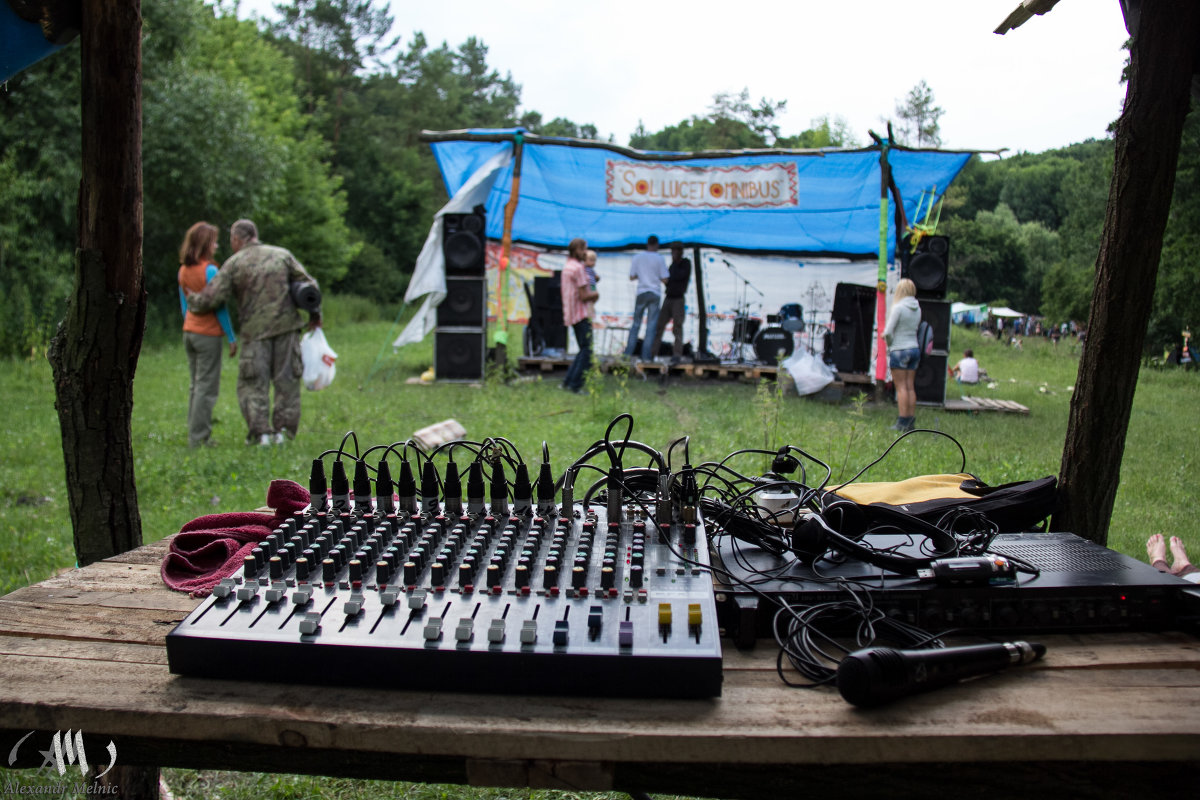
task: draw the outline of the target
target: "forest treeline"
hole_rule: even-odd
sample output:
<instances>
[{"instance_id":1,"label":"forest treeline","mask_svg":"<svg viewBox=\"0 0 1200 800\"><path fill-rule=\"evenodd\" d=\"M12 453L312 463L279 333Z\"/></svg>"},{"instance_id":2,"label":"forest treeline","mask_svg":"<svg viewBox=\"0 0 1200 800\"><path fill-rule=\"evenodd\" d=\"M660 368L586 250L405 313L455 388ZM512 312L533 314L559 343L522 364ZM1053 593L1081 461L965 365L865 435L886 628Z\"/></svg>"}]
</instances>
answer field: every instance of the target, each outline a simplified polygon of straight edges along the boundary
<instances>
[{"instance_id":1,"label":"forest treeline","mask_svg":"<svg viewBox=\"0 0 1200 800\"><path fill-rule=\"evenodd\" d=\"M240 216L256 220L264 241L291 248L327 289L391 303L399 302L434 213L447 199L431 151L417 139L421 130L522 126L535 133L596 138L597 127L523 108L518 79L489 67L485 42L467 35L459 45L429 43L420 32L391 39L395 21L382 0L295 0L277 5L272 20L239 20L236 4L207 5L201 0L143 0L144 260L151 331L174 330L180 318L175 278L181 234L200 218L225 228ZM1056 321L1085 321L1113 159L1112 140L1092 140L1041 153L972 161L947 194L938 231L951 237L950 289L953 299L1009 306ZM77 42L0 87L0 355L40 356L63 313L72 284L80 162L79 49ZM776 122L784 102L756 101L745 91L715 95L711 107L657 132L638 127L623 144L642 149L856 146L866 139L833 113L818 117L801 133L785 133ZM1193 113L1185 130L1147 347L1158 352L1200 319L1200 278L1191 263L1200 226L1200 124ZM942 109L932 108L932 91L923 84L915 126L896 125L901 143L926 144Z\"/></svg>"}]
</instances>

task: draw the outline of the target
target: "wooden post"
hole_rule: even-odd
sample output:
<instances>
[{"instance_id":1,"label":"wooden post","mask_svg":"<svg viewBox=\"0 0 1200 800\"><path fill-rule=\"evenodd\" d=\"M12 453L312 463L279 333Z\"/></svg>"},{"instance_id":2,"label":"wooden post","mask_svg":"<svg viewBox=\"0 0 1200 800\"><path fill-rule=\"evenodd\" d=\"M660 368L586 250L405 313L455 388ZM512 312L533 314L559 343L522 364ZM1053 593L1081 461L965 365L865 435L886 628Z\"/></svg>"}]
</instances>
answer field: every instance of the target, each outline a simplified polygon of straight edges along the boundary
<instances>
[{"instance_id":1,"label":"wooden post","mask_svg":"<svg viewBox=\"0 0 1200 800\"><path fill-rule=\"evenodd\" d=\"M1116 130L1114 167L1097 264L1086 340L1071 405L1060 474L1060 510L1052 519L1053 529L1072 532L1102 544L1106 543L1149 314L1152 305L1163 236L1173 191L1181 134L1188 109L1193 67L1200 49L1200 5L1193 3L1141 3L1139 25L1129 26L1133 35L1127 96Z\"/></svg>"},{"instance_id":2,"label":"wooden post","mask_svg":"<svg viewBox=\"0 0 1200 800\"><path fill-rule=\"evenodd\" d=\"M891 181L890 166L888 159L890 139L882 140L875 136L880 145L880 154L879 161L881 173L879 223L879 245L876 308L876 325L877 331L875 375L876 383L876 390L887 380L887 347L884 335L886 324L886 301L888 258L888 224L889 186Z\"/></svg>"},{"instance_id":3,"label":"wooden post","mask_svg":"<svg viewBox=\"0 0 1200 800\"><path fill-rule=\"evenodd\" d=\"M142 537L134 479L131 435L132 386L145 323L145 297L142 258L141 84L140 61L141 25L140 2L115 3L87 0L82 5L81 55L82 171L79 195L75 291L48 355L53 371L65 462L67 491L78 564L83 565L140 546Z\"/></svg>"},{"instance_id":4,"label":"wooden post","mask_svg":"<svg viewBox=\"0 0 1200 800\"><path fill-rule=\"evenodd\" d=\"M703 286L701 262L700 258L701 252L699 245L694 245L693 250L693 280L695 284L698 310L698 346L695 352L696 356L708 353L707 303Z\"/></svg>"},{"instance_id":5,"label":"wooden post","mask_svg":"<svg viewBox=\"0 0 1200 800\"><path fill-rule=\"evenodd\" d=\"M507 275L512 244L512 225L519 200L521 171L523 155L523 134L517 131L513 139L514 156L513 161L513 175L509 198L505 207L500 257L498 265L498 285L497 290L498 308L497 331L494 336L493 341L495 348L495 362L503 368L507 366L507 322L506 291Z\"/></svg>"}]
</instances>

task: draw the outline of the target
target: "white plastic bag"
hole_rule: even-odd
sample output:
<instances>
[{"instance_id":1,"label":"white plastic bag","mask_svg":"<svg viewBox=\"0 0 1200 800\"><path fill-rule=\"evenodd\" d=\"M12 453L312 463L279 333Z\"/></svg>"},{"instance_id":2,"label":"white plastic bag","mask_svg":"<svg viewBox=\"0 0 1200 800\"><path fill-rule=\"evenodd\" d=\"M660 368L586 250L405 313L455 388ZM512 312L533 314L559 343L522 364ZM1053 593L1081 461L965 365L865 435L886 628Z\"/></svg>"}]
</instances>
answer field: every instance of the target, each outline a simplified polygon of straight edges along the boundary
<instances>
[{"instance_id":1,"label":"white plastic bag","mask_svg":"<svg viewBox=\"0 0 1200 800\"><path fill-rule=\"evenodd\" d=\"M322 328L318 327L303 335L300 343L303 366L303 381L305 388L311 391L318 391L331 384L336 374L336 365L337 353L330 348Z\"/></svg>"},{"instance_id":2,"label":"white plastic bag","mask_svg":"<svg viewBox=\"0 0 1200 800\"><path fill-rule=\"evenodd\" d=\"M783 366L793 378L799 395L803 396L819 392L835 380L835 375L832 369L820 359L812 355L805 348L799 348L792 356L782 362Z\"/></svg>"}]
</instances>

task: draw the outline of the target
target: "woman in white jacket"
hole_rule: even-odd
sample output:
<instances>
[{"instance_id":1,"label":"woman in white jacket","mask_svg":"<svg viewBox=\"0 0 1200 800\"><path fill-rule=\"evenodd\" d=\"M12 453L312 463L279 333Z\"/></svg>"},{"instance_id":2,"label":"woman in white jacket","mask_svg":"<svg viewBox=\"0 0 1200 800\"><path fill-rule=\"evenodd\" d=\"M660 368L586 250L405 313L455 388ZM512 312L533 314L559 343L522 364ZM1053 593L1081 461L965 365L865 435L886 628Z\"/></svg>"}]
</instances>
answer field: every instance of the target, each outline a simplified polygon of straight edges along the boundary
<instances>
[{"instance_id":1,"label":"woman in white jacket","mask_svg":"<svg viewBox=\"0 0 1200 800\"><path fill-rule=\"evenodd\" d=\"M915 424L915 374L920 361L920 353L917 336L917 332L921 317L921 311L916 296L916 287L912 280L905 278L898 282L893 294L893 302L884 333L889 345L889 363L895 388L898 407L898 420L890 429L904 432L913 429Z\"/></svg>"}]
</instances>

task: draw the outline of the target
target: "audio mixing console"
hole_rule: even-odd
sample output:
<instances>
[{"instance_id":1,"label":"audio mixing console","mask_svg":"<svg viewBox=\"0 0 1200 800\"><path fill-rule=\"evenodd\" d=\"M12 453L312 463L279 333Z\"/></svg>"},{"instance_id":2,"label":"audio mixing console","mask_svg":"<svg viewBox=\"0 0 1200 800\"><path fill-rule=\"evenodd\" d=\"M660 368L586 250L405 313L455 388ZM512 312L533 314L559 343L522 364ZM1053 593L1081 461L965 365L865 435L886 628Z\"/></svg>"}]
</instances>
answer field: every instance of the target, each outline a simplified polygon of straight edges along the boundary
<instances>
[{"instance_id":1,"label":"audio mixing console","mask_svg":"<svg viewBox=\"0 0 1200 800\"><path fill-rule=\"evenodd\" d=\"M398 503L384 466L377 477L387 485L373 502L363 476L356 473L355 494L338 487L339 460L331 495L325 495L322 478L310 482L314 504L288 520L247 557L241 575L225 579L166 639L171 672L199 677L467 691L607 696L705 697L721 694L721 653L703 521L665 513L661 524L642 503L623 504L616 484L605 504L582 502L559 508L542 496L534 509L521 465L512 509L502 472L485 507L480 496L462 505L452 464L444 481L426 471L421 501L404 502L406 476L401 476ZM439 484L447 491L444 507L432 493Z\"/></svg>"}]
</instances>

